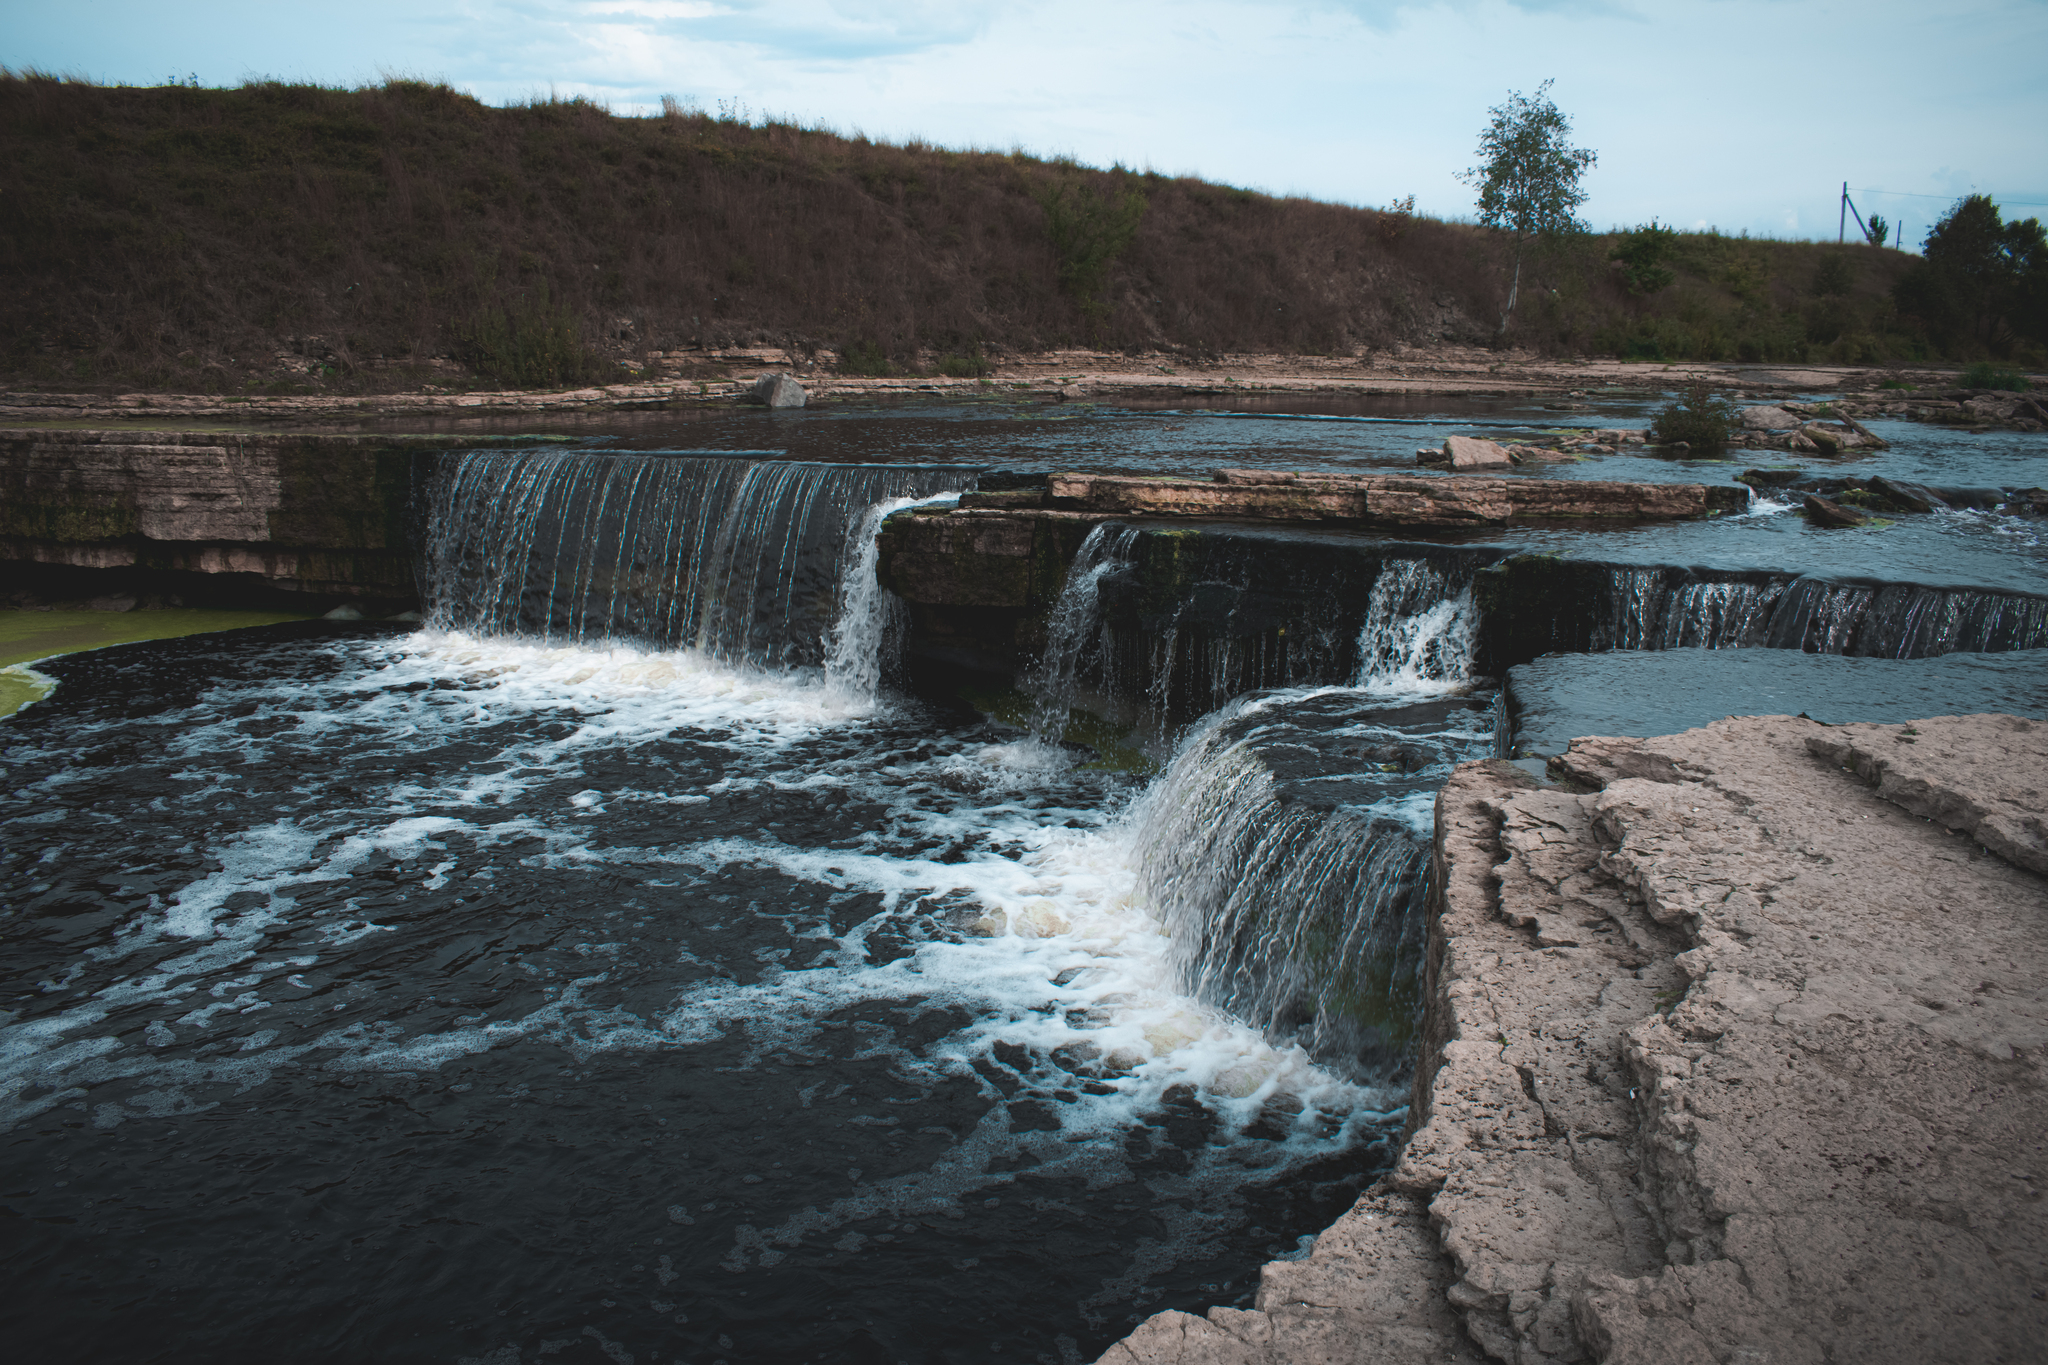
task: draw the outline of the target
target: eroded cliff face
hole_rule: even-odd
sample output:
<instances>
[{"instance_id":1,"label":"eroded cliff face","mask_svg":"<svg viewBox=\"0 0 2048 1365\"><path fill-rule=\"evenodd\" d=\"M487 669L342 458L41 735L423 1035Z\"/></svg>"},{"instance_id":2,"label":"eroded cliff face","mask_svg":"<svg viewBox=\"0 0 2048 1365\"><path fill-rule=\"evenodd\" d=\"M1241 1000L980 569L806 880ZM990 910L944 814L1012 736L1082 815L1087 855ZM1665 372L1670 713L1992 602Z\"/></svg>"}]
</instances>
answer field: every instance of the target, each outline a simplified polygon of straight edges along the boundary
<instances>
[{"instance_id":1,"label":"eroded cliff face","mask_svg":"<svg viewBox=\"0 0 2048 1365\"><path fill-rule=\"evenodd\" d=\"M290 594L308 604L358 599L404 604L416 598L408 519L413 489L435 451L451 444L446 438L125 431L16 430L0 434L0 563L11 591L67 595L112 591L223 600Z\"/></svg>"},{"instance_id":2,"label":"eroded cliff face","mask_svg":"<svg viewBox=\"0 0 2048 1365\"><path fill-rule=\"evenodd\" d=\"M1548 789L1498 762L1462 767L1439 797L1424 1031L1408 1144L1398 1168L1321 1239L1307 1262L1267 1267L1256 1311L1160 1315L1106 1355L1105 1361L1270 1362L1335 1359L1556 1361L2037 1361L2048 1357L2048 1092L2041 1069L2048 1013L2048 882L2028 868L2048 850L2038 817L2048 778L2048 726L2004 715L1832 728L1786 717L1737 718L1668 738L1576 740Z\"/></svg>"}]
</instances>

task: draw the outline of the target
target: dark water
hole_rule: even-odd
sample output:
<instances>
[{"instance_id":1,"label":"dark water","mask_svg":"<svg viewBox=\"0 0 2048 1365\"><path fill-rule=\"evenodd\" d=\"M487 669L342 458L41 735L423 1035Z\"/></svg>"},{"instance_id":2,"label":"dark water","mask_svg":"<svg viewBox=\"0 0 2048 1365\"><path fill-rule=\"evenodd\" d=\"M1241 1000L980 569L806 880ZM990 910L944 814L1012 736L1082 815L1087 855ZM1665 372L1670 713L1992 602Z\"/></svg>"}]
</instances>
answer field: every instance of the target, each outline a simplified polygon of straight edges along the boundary
<instances>
[{"instance_id":1,"label":"dark water","mask_svg":"<svg viewBox=\"0 0 2048 1365\"><path fill-rule=\"evenodd\" d=\"M1332 1072L1183 995L1138 887L1133 828L1116 819L1130 780L1039 762L1033 742L964 715L845 698L819 678L734 672L693 654L287 627L79 655L47 665L60 690L9 723L5 1054L7 1339L34 1359L577 1359L823 1361L1089 1358L1150 1310L1243 1299L1258 1265L1341 1212L1379 1161L1394 1094Z\"/></svg>"}]
</instances>

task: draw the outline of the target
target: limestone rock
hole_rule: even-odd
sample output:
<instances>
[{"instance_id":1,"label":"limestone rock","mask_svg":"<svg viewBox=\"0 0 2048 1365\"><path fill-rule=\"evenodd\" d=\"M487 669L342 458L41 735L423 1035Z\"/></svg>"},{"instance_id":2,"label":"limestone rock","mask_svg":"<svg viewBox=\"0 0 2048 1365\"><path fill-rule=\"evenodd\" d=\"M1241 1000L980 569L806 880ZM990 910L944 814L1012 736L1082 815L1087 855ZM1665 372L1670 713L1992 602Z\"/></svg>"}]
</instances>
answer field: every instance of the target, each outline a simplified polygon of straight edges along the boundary
<instances>
[{"instance_id":1,"label":"limestone rock","mask_svg":"<svg viewBox=\"0 0 2048 1365\"><path fill-rule=\"evenodd\" d=\"M762 375L755 380L750 392L751 401L773 408L799 408L806 405L807 395L801 383L788 373L777 372Z\"/></svg>"},{"instance_id":2,"label":"limestone rock","mask_svg":"<svg viewBox=\"0 0 2048 1365\"><path fill-rule=\"evenodd\" d=\"M1607 517L1647 520L1695 518L1747 506L1748 490L1740 487L1607 481L1320 474L1256 470L1221 470L1211 482L1192 479L1055 473L1048 480L1048 501L1055 509L1084 513L1301 522L1346 522L1365 525L1447 527L1508 524L1521 519Z\"/></svg>"},{"instance_id":3,"label":"limestone rock","mask_svg":"<svg viewBox=\"0 0 2048 1365\"><path fill-rule=\"evenodd\" d=\"M1204 1318L1171 1310L1153 1316L1100 1357L1100 1365L1348 1365L1365 1360L1380 1365L1478 1365L1485 1358L1463 1331L1447 1294L1454 1275L1433 1234L1424 1202L1381 1185L1369 1191L1319 1238L1307 1260L1267 1264L1252 1311L1212 1307Z\"/></svg>"},{"instance_id":4,"label":"limestone rock","mask_svg":"<svg viewBox=\"0 0 2048 1365\"><path fill-rule=\"evenodd\" d=\"M1914 814L1975 837L1987 849L2020 867L2048 875L2048 725L2008 715L1940 717L1904 725L1850 725L1832 728L1805 740L1810 751L1874 784L1880 795Z\"/></svg>"},{"instance_id":5,"label":"limestone rock","mask_svg":"<svg viewBox=\"0 0 2048 1365\"><path fill-rule=\"evenodd\" d=\"M1755 431L1788 431L1797 429L1801 424L1801 419L1781 406L1771 405L1761 405L1741 409L1738 414L1739 421L1745 429Z\"/></svg>"},{"instance_id":6,"label":"limestone rock","mask_svg":"<svg viewBox=\"0 0 2048 1365\"><path fill-rule=\"evenodd\" d=\"M1815 494L1807 494L1803 501L1803 510L1808 521L1817 526L1828 527L1853 527L1865 525L1871 520L1866 514Z\"/></svg>"},{"instance_id":7,"label":"limestone rock","mask_svg":"<svg viewBox=\"0 0 2048 1365\"><path fill-rule=\"evenodd\" d=\"M403 599L415 596L413 554L403 535L409 492L408 466L434 451L461 448L470 437L446 437L23 429L0 434L0 558L82 568L253 576L292 593Z\"/></svg>"},{"instance_id":8,"label":"limestone rock","mask_svg":"<svg viewBox=\"0 0 2048 1365\"><path fill-rule=\"evenodd\" d=\"M1947 508L1949 504L1937 493L1924 485L1902 480L1892 480L1879 475L1870 478L1870 487L1888 500L1914 513L1926 513Z\"/></svg>"},{"instance_id":9,"label":"limestone rock","mask_svg":"<svg viewBox=\"0 0 2048 1365\"><path fill-rule=\"evenodd\" d=\"M1820 423L1807 423L1799 429L1799 433L1814 444L1822 453L1835 454L1850 448L1852 443L1845 436L1843 432Z\"/></svg>"},{"instance_id":10,"label":"limestone rock","mask_svg":"<svg viewBox=\"0 0 2048 1365\"><path fill-rule=\"evenodd\" d=\"M1497 1359L1528 1361L1868 1360L1894 1362L2040 1359L2048 1308L2028 1287L2048 1248L2038 1182L2048 1177L2048 1104L2037 1047L2048 1040L2048 898L2038 875L1968 853L1968 840L1904 813L1834 759L1881 752L1901 803L1922 785L1955 806L2039 809L2045 726L1995 716L1833 729L1790 718L1733 719L1664 740L1576 740L1559 767L1594 794L1518 790L1475 765L1454 777L1439 802L1440 918L1430 944L1429 1037L1414 1106L1425 1115L1394 1180L1424 1196L1462 1277L1450 1296ZM1616 1112L1601 1113L1601 1079Z\"/></svg>"},{"instance_id":11,"label":"limestone rock","mask_svg":"<svg viewBox=\"0 0 2048 1365\"><path fill-rule=\"evenodd\" d=\"M1488 440L1454 435L1446 438L1441 449L1426 460L1422 458L1422 452L1418 452L1418 462L1457 471L1484 468L1500 468L1510 466L1513 462L1506 447Z\"/></svg>"}]
</instances>

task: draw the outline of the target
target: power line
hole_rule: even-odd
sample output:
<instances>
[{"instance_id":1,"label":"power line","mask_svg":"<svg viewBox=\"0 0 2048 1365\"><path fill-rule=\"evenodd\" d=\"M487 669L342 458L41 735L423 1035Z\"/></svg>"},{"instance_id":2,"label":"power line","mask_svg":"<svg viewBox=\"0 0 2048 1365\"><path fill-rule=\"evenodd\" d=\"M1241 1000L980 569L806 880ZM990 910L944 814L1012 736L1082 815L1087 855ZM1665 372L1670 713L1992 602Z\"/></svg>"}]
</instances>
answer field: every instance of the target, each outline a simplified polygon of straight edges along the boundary
<instances>
[{"instance_id":1,"label":"power line","mask_svg":"<svg viewBox=\"0 0 2048 1365\"><path fill-rule=\"evenodd\" d=\"M1867 187L1851 187L1853 192L1883 194L1904 197L1914 197L1932 199L1954 200L1965 196L1947 194L1931 194L1911 192L1899 192ZM2011 207L2048 207L2048 202L2040 201L2013 201L2000 198L2001 205Z\"/></svg>"}]
</instances>

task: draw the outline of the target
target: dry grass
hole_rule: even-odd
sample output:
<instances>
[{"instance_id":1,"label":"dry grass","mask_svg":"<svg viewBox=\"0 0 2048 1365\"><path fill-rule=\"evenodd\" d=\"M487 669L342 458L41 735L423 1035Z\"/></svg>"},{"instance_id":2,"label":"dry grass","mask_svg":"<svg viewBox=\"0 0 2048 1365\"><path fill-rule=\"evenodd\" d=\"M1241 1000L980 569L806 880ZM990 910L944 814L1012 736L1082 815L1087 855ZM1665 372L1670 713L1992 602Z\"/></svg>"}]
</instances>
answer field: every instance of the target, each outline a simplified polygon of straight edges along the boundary
<instances>
[{"instance_id":1,"label":"dry grass","mask_svg":"<svg viewBox=\"0 0 2048 1365\"><path fill-rule=\"evenodd\" d=\"M503 317L568 318L602 367L646 352L743 343L877 351L900 365L1075 345L1182 352L1350 353L1403 342L1484 341L1503 286L1498 243L1470 225L1253 193L1204 182L1004 154L890 145L782 123L753 124L674 108L658 118L621 117L579 98L493 109L444 86L403 80L352 90L258 82L234 89L103 87L33 74L0 73L0 155L10 170L0 208L0 378L19 386L220 391L371 390L479 380L476 338ZM1819 342L1802 309L1818 246L1686 238L1697 261L1663 297L1632 300L1594 238L1540 261L1514 341L1551 352L1637 349L1671 359L1749 344L1761 359L1855 334L1880 347L1894 252L1862 252L1844 326ZM1128 245L1080 289L1047 228L1046 202L1125 204L1144 201ZM562 383L599 371L565 363Z\"/></svg>"}]
</instances>

